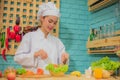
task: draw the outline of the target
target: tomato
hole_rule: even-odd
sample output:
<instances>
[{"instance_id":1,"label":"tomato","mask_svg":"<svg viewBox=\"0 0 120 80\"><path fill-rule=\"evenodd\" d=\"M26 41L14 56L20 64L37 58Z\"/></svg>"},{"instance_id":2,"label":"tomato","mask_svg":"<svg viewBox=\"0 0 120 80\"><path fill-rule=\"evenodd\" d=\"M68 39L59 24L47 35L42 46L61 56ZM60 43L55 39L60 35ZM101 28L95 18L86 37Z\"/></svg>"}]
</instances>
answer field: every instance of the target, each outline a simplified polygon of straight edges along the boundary
<instances>
[{"instance_id":1,"label":"tomato","mask_svg":"<svg viewBox=\"0 0 120 80\"><path fill-rule=\"evenodd\" d=\"M2 77L2 71L0 71L0 77Z\"/></svg>"},{"instance_id":2,"label":"tomato","mask_svg":"<svg viewBox=\"0 0 120 80\"><path fill-rule=\"evenodd\" d=\"M16 34L14 33L16 32L10 32L10 37L11 39L15 39Z\"/></svg>"},{"instance_id":3,"label":"tomato","mask_svg":"<svg viewBox=\"0 0 120 80\"><path fill-rule=\"evenodd\" d=\"M16 76L17 75L13 72L11 72L7 74L7 79L10 80L15 80Z\"/></svg>"},{"instance_id":4,"label":"tomato","mask_svg":"<svg viewBox=\"0 0 120 80\"><path fill-rule=\"evenodd\" d=\"M44 73L43 69L39 68L37 70L37 74L41 75L45 74Z\"/></svg>"},{"instance_id":5,"label":"tomato","mask_svg":"<svg viewBox=\"0 0 120 80\"><path fill-rule=\"evenodd\" d=\"M54 64L54 67L58 67L58 65L56 64Z\"/></svg>"},{"instance_id":6,"label":"tomato","mask_svg":"<svg viewBox=\"0 0 120 80\"><path fill-rule=\"evenodd\" d=\"M20 31L20 27L17 25L15 25L14 28L13 28L15 33L18 33Z\"/></svg>"},{"instance_id":7,"label":"tomato","mask_svg":"<svg viewBox=\"0 0 120 80\"><path fill-rule=\"evenodd\" d=\"M21 35L17 34L16 34L15 38L16 42L20 42L21 40Z\"/></svg>"}]
</instances>

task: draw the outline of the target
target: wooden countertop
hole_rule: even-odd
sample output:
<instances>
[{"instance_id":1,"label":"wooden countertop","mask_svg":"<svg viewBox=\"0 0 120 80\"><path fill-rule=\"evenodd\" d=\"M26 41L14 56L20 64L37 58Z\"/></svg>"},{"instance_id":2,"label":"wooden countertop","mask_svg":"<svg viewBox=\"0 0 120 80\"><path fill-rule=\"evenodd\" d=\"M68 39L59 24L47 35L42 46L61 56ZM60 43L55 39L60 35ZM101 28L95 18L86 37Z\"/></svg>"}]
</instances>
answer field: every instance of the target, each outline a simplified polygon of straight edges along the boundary
<instances>
[{"instance_id":1,"label":"wooden countertop","mask_svg":"<svg viewBox=\"0 0 120 80\"><path fill-rule=\"evenodd\" d=\"M16 80L98 80L94 78L93 77L89 78L86 78L85 75L83 75L80 77L73 76L67 75L60 77L51 77L53 76L39 78L24 78L16 77ZM120 76L118 77L112 77L108 79L98 79L101 80L120 80ZM5 78L0 78L0 80L8 80Z\"/></svg>"}]
</instances>

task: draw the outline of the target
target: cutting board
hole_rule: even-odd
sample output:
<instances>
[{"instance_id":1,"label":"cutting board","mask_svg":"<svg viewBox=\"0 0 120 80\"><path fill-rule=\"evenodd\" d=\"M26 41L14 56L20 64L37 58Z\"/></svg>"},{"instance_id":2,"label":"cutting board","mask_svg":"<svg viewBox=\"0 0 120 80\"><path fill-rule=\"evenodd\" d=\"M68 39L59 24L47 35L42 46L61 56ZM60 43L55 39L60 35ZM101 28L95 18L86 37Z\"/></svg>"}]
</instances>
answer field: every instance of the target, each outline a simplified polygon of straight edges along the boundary
<instances>
[{"instance_id":1,"label":"cutting board","mask_svg":"<svg viewBox=\"0 0 120 80\"><path fill-rule=\"evenodd\" d=\"M41 75L33 74L35 75L17 75L17 77L24 78L45 78L46 77L47 78L52 76L47 74Z\"/></svg>"}]
</instances>

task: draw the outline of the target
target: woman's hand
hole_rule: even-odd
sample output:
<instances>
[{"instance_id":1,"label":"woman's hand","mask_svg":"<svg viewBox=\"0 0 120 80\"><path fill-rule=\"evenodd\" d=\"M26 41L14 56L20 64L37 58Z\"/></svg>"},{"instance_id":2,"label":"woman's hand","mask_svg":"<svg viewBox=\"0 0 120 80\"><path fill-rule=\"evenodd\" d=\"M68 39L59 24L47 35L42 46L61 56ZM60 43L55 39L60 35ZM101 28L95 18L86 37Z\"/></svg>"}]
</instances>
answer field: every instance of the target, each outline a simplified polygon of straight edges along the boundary
<instances>
[{"instance_id":1,"label":"woman's hand","mask_svg":"<svg viewBox=\"0 0 120 80\"><path fill-rule=\"evenodd\" d=\"M69 58L69 54L67 53L63 53L61 57L62 63L65 64L66 64L66 63Z\"/></svg>"},{"instance_id":2,"label":"woman's hand","mask_svg":"<svg viewBox=\"0 0 120 80\"><path fill-rule=\"evenodd\" d=\"M46 52L42 49L37 52L35 52L34 57L41 57L41 59L47 59L48 56Z\"/></svg>"}]
</instances>

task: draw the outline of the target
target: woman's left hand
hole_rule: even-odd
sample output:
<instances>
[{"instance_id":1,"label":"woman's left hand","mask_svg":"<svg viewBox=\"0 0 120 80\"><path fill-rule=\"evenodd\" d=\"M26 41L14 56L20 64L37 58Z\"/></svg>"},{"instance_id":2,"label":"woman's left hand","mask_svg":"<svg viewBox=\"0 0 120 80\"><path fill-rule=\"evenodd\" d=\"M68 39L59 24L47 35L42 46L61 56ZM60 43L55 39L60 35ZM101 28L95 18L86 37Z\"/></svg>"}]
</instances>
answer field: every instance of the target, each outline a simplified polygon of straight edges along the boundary
<instances>
[{"instance_id":1,"label":"woman's left hand","mask_svg":"<svg viewBox=\"0 0 120 80\"><path fill-rule=\"evenodd\" d=\"M61 57L62 63L65 64L66 64L66 63L69 58L69 54L67 53L63 53Z\"/></svg>"}]
</instances>

